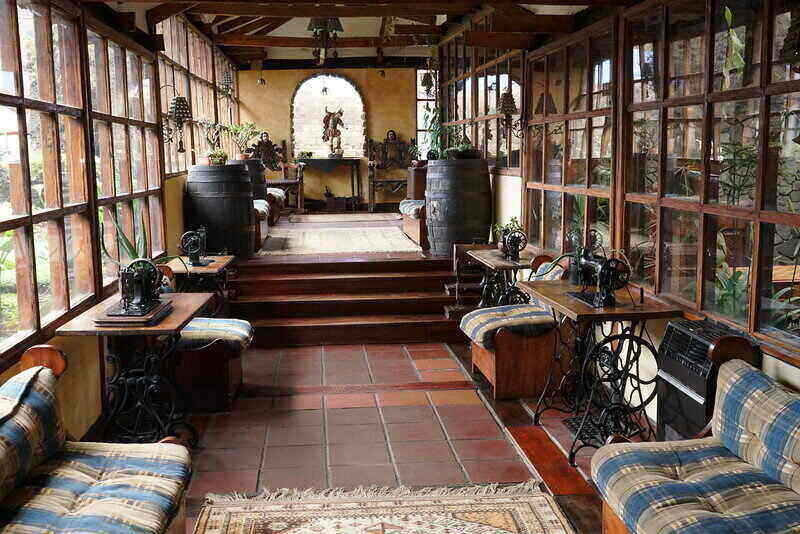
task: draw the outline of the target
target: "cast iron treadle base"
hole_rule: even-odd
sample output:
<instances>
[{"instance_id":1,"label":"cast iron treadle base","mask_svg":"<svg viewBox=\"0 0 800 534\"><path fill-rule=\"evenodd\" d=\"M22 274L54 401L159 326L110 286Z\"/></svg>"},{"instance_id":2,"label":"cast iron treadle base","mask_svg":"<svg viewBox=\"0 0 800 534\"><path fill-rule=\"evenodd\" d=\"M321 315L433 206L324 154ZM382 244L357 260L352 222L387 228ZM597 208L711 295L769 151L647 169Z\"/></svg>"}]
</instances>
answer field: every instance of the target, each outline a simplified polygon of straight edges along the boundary
<instances>
[{"instance_id":1,"label":"cast iron treadle base","mask_svg":"<svg viewBox=\"0 0 800 534\"><path fill-rule=\"evenodd\" d=\"M576 439L581 441L586 446L595 448L599 448L603 446L607 437L613 432L599 424L591 417L587 418L579 437L577 434L584 416L582 415L564 419L563 423L570 431Z\"/></svg>"}]
</instances>

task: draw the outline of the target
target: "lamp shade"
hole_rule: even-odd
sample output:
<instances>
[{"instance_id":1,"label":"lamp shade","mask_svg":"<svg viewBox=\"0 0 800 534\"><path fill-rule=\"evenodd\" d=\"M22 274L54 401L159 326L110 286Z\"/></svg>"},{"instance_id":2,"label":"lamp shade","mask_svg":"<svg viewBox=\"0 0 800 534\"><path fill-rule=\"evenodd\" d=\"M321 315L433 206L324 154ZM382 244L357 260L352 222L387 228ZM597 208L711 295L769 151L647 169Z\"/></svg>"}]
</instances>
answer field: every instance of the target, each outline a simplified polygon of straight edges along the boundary
<instances>
[{"instance_id":1,"label":"lamp shade","mask_svg":"<svg viewBox=\"0 0 800 534\"><path fill-rule=\"evenodd\" d=\"M509 115L514 115L518 113L518 109L515 101L513 95L509 89L501 95L499 107L500 114L508 116Z\"/></svg>"},{"instance_id":2,"label":"lamp shade","mask_svg":"<svg viewBox=\"0 0 800 534\"><path fill-rule=\"evenodd\" d=\"M340 20L334 17L332 18L311 18L307 27L307 31L317 32L320 31L339 32L343 32L343 27Z\"/></svg>"},{"instance_id":3,"label":"lamp shade","mask_svg":"<svg viewBox=\"0 0 800 534\"><path fill-rule=\"evenodd\" d=\"M169 115L179 129L187 120L191 120L192 116L189 104L187 100L184 96L176 95L172 100L170 106Z\"/></svg>"}]
</instances>

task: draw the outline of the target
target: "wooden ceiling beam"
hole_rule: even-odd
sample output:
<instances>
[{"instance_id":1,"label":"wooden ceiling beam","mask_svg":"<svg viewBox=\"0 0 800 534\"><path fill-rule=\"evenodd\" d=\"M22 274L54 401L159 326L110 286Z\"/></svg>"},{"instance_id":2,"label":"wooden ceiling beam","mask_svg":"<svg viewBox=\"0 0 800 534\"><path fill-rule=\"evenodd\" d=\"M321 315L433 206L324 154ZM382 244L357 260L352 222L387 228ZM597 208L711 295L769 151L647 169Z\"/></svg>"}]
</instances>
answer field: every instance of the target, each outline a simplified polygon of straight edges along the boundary
<instances>
[{"instance_id":1,"label":"wooden ceiling beam","mask_svg":"<svg viewBox=\"0 0 800 534\"><path fill-rule=\"evenodd\" d=\"M416 22L427 25L436 25L436 16L423 16L403 15L399 15L398 17L409 21Z\"/></svg>"},{"instance_id":2,"label":"wooden ceiling beam","mask_svg":"<svg viewBox=\"0 0 800 534\"><path fill-rule=\"evenodd\" d=\"M235 33L214 36L214 42L219 45L228 46L261 47L288 47L311 48L315 46L314 38L298 37L268 36L258 36ZM421 44L418 37L410 36L388 36L384 38L378 37L345 37L337 39L336 48L381 48L411 46Z\"/></svg>"},{"instance_id":3,"label":"wooden ceiling beam","mask_svg":"<svg viewBox=\"0 0 800 534\"><path fill-rule=\"evenodd\" d=\"M396 24L394 27L394 33L397 35L442 35L444 31L444 27L437 25L422 25L418 24L414 25L408 24Z\"/></svg>"},{"instance_id":4,"label":"wooden ceiling beam","mask_svg":"<svg viewBox=\"0 0 800 534\"><path fill-rule=\"evenodd\" d=\"M493 30L496 32L520 32L543 33L569 33L573 31L574 27L574 18L570 15L530 15L529 17L513 15L504 15L496 14L493 18Z\"/></svg>"},{"instance_id":5,"label":"wooden ceiling beam","mask_svg":"<svg viewBox=\"0 0 800 534\"><path fill-rule=\"evenodd\" d=\"M252 35L260 36L263 35L267 35L292 19L291 17L287 17L282 19L275 19L265 18L263 19L269 21L268 25L259 30L255 31Z\"/></svg>"},{"instance_id":6,"label":"wooden ceiling beam","mask_svg":"<svg viewBox=\"0 0 800 534\"><path fill-rule=\"evenodd\" d=\"M295 17L371 17L415 15L432 16L439 14L465 14L480 7L480 1L468 0L455 4L421 3L414 5L392 5L360 7L297 5L256 4L239 2L199 2L191 8L191 13L202 14L256 16L260 16L276 18Z\"/></svg>"},{"instance_id":7,"label":"wooden ceiling beam","mask_svg":"<svg viewBox=\"0 0 800 534\"><path fill-rule=\"evenodd\" d=\"M466 46L476 46L500 49L525 49L532 48L537 41L534 35L527 33L499 32L473 31L464 31L464 38Z\"/></svg>"},{"instance_id":8,"label":"wooden ceiling beam","mask_svg":"<svg viewBox=\"0 0 800 534\"><path fill-rule=\"evenodd\" d=\"M192 9L197 4L193 2L194 3L165 3L152 8L146 11L146 19L148 24L152 29L157 24L173 16Z\"/></svg>"},{"instance_id":9,"label":"wooden ceiling beam","mask_svg":"<svg viewBox=\"0 0 800 534\"><path fill-rule=\"evenodd\" d=\"M237 31L242 26L257 20L259 20L259 17L249 16L239 16L222 23L217 26L217 33L221 34L228 33L233 31ZM241 33L245 33L243 30Z\"/></svg>"}]
</instances>

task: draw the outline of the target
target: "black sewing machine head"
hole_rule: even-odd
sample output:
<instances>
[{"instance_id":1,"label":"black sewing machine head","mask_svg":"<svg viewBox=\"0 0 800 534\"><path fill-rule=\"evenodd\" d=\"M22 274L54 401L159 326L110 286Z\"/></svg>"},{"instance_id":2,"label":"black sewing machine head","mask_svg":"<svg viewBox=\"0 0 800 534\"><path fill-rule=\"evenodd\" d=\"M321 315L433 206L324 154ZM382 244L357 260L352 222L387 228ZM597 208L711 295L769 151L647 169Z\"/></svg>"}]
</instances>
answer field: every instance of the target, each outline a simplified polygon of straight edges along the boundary
<instances>
[{"instance_id":1,"label":"black sewing machine head","mask_svg":"<svg viewBox=\"0 0 800 534\"><path fill-rule=\"evenodd\" d=\"M114 316L143 316L147 314L160 304L159 291L162 274L152 261L141 258L133 261L120 272L120 287L121 299L119 305L109 308L106 314Z\"/></svg>"},{"instance_id":2,"label":"black sewing machine head","mask_svg":"<svg viewBox=\"0 0 800 534\"><path fill-rule=\"evenodd\" d=\"M181 237L180 242L180 248L188 257L189 266L204 266L210 264L212 260L205 260L201 258L205 254L206 242L206 232L205 227L201 226L198 230L185 232Z\"/></svg>"},{"instance_id":3,"label":"black sewing machine head","mask_svg":"<svg viewBox=\"0 0 800 534\"><path fill-rule=\"evenodd\" d=\"M512 230L510 231L504 231L501 238L502 240L502 249L505 259L512 261L519 261L521 251L527 246L528 242L526 234L520 230Z\"/></svg>"}]
</instances>

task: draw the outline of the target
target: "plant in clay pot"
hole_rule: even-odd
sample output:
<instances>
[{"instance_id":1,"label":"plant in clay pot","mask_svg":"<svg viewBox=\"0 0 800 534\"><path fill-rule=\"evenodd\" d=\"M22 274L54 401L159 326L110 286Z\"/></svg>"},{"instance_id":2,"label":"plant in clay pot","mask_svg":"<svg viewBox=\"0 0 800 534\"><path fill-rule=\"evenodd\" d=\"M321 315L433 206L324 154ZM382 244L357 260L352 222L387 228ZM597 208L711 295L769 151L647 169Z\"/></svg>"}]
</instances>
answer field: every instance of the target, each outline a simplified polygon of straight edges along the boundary
<instances>
[{"instance_id":1,"label":"plant in clay pot","mask_svg":"<svg viewBox=\"0 0 800 534\"><path fill-rule=\"evenodd\" d=\"M228 159L228 154L222 149L218 149L209 153L208 156L211 165L225 165Z\"/></svg>"},{"instance_id":2,"label":"plant in clay pot","mask_svg":"<svg viewBox=\"0 0 800 534\"><path fill-rule=\"evenodd\" d=\"M505 236L511 232L516 230L523 231L522 227L517 217L513 217L505 224L496 223L493 227L493 231L497 244L498 249L504 254L507 252L504 249Z\"/></svg>"},{"instance_id":3,"label":"plant in clay pot","mask_svg":"<svg viewBox=\"0 0 800 534\"><path fill-rule=\"evenodd\" d=\"M261 133L254 123L243 123L245 124L231 125L226 127L226 130L239 151L237 159L247 159L251 156L248 152L251 144Z\"/></svg>"},{"instance_id":4,"label":"plant in clay pot","mask_svg":"<svg viewBox=\"0 0 800 534\"><path fill-rule=\"evenodd\" d=\"M420 149L416 141L412 141L409 146L408 150L410 155L412 159L411 164L412 167L423 167L426 165L427 161L423 159L420 159Z\"/></svg>"}]
</instances>

